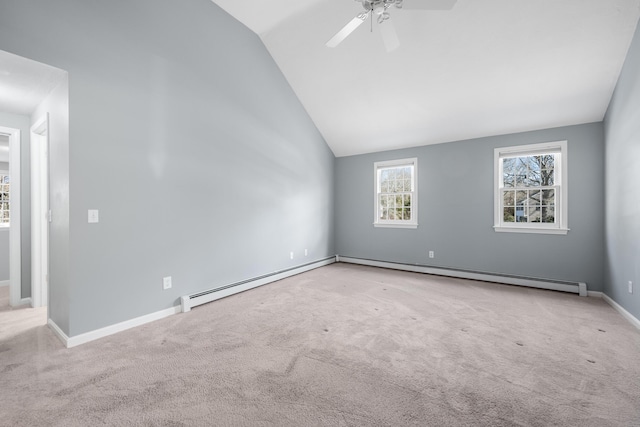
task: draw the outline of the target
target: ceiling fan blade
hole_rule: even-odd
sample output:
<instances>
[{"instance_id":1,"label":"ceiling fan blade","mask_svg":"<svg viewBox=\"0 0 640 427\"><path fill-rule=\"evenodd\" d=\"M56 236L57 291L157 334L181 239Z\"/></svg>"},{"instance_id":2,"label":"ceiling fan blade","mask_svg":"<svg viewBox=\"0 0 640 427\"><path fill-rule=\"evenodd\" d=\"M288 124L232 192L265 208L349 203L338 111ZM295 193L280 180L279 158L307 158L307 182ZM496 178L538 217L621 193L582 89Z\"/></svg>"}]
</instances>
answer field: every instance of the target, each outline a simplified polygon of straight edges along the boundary
<instances>
[{"instance_id":1,"label":"ceiling fan blade","mask_svg":"<svg viewBox=\"0 0 640 427\"><path fill-rule=\"evenodd\" d=\"M402 9L410 9L433 10L451 10L454 6L458 0L403 0L402 5Z\"/></svg>"},{"instance_id":2,"label":"ceiling fan blade","mask_svg":"<svg viewBox=\"0 0 640 427\"><path fill-rule=\"evenodd\" d=\"M386 50L390 52L398 48L400 44L398 36L392 21L389 19L379 24L380 30Z\"/></svg>"},{"instance_id":3,"label":"ceiling fan blade","mask_svg":"<svg viewBox=\"0 0 640 427\"><path fill-rule=\"evenodd\" d=\"M326 47L335 47L339 44L364 22L367 18L370 12L363 12L359 14L348 23L326 43Z\"/></svg>"}]
</instances>

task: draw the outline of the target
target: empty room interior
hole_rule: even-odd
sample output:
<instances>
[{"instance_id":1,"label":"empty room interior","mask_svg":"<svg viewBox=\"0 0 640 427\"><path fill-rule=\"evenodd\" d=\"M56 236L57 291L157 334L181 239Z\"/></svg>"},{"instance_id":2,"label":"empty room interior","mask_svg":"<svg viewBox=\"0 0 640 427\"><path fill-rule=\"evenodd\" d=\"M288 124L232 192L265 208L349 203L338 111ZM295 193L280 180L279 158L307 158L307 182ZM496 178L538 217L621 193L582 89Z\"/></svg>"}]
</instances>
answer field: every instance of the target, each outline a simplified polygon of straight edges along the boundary
<instances>
[{"instance_id":1,"label":"empty room interior","mask_svg":"<svg viewBox=\"0 0 640 427\"><path fill-rule=\"evenodd\" d=\"M640 426L640 29L640 0L131 0L0 0L0 426L166 425L519 426Z\"/></svg>"}]
</instances>

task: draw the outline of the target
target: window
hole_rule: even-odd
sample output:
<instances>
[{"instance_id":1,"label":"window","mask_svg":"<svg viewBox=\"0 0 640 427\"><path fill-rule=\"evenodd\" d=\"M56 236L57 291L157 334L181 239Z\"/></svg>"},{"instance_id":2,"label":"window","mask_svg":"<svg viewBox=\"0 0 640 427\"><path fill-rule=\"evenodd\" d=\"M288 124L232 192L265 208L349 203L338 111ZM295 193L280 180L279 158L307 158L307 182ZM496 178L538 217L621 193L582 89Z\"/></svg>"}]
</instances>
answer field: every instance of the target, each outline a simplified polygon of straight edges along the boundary
<instances>
[{"instance_id":1,"label":"window","mask_svg":"<svg viewBox=\"0 0 640 427\"><path fill-rule=\"evenodd\" d=\"M417 196L417 158L378 162L374 163L375 177L375 216L374 227L392 227L417 228L417 220L418 216L417 209L418 205Z\"/></svg>"},{"instance_id":2,"label":"window","mask_svg":"<svg viewBox=\"0 0 640 427\"><path fill-rule=\"evenodd\" d=\"M495 219L494 230L501 232L513 232L563 234L567 234L567 141L557 142L511 147L496 148L494 152L495 167Z\"/></svg>"},{"instance_id":3,"label":"window","mask_svg":"<svg viewBox=\"0 0 640 427\"><path fill-rule=\"evenodd\" d=\"M9 202L10 200L10 179L9 175L4 173L5 172L0 172L0 227L5 227L9 226L10 220Z\"/></svg>"}]
</instances>

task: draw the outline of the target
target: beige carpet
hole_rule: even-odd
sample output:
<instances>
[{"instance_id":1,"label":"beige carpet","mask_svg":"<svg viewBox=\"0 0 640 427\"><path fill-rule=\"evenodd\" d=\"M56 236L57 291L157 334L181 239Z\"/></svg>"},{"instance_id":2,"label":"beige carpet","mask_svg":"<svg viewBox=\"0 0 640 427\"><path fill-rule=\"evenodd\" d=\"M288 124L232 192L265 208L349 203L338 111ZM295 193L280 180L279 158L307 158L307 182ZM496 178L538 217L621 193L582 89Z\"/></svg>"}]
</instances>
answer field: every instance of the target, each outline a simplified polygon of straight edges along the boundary
<instances>
[{"instance_id":1,"label":"beige carpet","mask_svg":"<svg viewBox=\"0 0 640 427\"><path fill-rule=\"evenodd\" d=\"M255 426L405 426L640 426L640 333L602 300L554 292L341 264L335 264L194 309L191 313L178 315L71 349L65 349L44 325L13 330L4 326L17 316L32 317L29 309L0 311L0 424L8 426L186 425Z\"/></svg>"}]
</instances>

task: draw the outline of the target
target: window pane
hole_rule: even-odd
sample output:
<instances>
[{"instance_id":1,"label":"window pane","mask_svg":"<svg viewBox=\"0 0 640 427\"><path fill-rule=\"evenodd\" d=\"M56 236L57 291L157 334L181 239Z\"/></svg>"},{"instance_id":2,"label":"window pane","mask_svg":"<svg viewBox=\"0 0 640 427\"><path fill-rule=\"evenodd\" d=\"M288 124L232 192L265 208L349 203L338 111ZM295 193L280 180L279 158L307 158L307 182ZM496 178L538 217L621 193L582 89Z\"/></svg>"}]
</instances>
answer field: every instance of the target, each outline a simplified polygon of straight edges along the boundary
<instances>
[{"instance_id":1,"label":"window pane","mask_svg":"<svg viewBox=\"0 0 640 427\"><path fill-rule=\"evenodd\" d=\"M514 166L514 174L518 175L519 174L525 174L528 168L527 165L528 161L528 157L517 157Z\"/></svg>"},{"instance_id":2,"label":"window pane","mask_svg":"<svg viewBox=\"0 0 640 427\"><path fill-rule=\"evenodd\" d=\"M403 219L403 209L401 207L397 207L399 208L396 208L396 219L401 220Z\"/></svg>"},{"instance_id":3,"label":"window pane","mask_svg":"<svg viewBox=\"0 0 640 427\"><path fill-rule=\"evenodd\" d=\"M542 209L542 222L545 223L555 223L555 207L551 206L543 206Z\"/></svg>"},{"instance_id":4,"label":"window pane","mask_svg":"<svg viewBox=\"0 0 640 427\"><path fill-rule=\"evenodd\" d=\"M520 191L516 191L516 205L518 206L522 206L527 198L527 191L522 190Z\"/></svg>"},{"instance_id":5,"label":"window pane","mask_svg":"<svg viewBox=\"0 0 640 427\"><path fill-rule=\"evenodd\" d=\"M540 156L542 164L541 169L546 169L551 170L555 169L555 155L553 154L546 154L548 155L544 155Z\"/></svg>"},{"instance_id":6,"label":"window pane","mask_svg":"<svg viewBox=\"0 0 640 427\"><path fill-rule=\"evenodd\" d=\"M510 206L515 206L515 191L510 190L507 190L503 191L503 206L507 207Z\"/></svg>"},{"instance_id":7,"label":"window pane","mask_svg":"<svg viewBox=\"0 0 640 427\"><path fill-rule=\"evenodd\" d=\"M554 206L555 204L555 192L554 188L549 190L543 190L542 193L542 204L545 205Z\"/></svg>"},{"instance_id":8,"label":"window pane","mask_svg":"<svg viewBox=\"0 0 640 427\"><path fill-rule=\"evenodd\" d=\"M404 207L411 207L411 195L409 194L405 194L404 197Z\"/></svg>"},{"instance_id":9,"label":"window pane","mask_svg":"<svg viewBox=\"0 0 640 427\"><path fill-rule=\"evenodd\" d=\"M513 174L516 161L516 159L514 158L504 158L503 160L502 158L503 172L506 174Z\"/></svg>"},{"instance_id":10,"label":"window pane","mask_svg":"<svg viewBox=\"0 0 640 427\"><path fill-rule=\"evenodd\" d=\"M505 207L503 213L503 221L506 222L515 222L514 209L514 207Z\"/></svg>"},{"instance_id":11,"label":"window pane","mask_svg":"<svg viewBox=\"0 0 640 427\"><path fill-rule=\"evenodd\" d=\"M505 174L507 173L503 174L503 186L508 188L510 187L514 187L515 185L515 178L513 174Z\"/></svg>"},{"instance_id":12,"label":"window pane","mask_svg":"<svg viewBox=\"0 0 640 427\"><path fill-rule=\"evenodd\" d=\"M381 192L385 193L389 192L389 188L388 181L386 180L384 181L382 181L380 185L380 190Z\"/></svg>"},{"instance_id":13,"label":"window pane","mask_svg":"<svg viewBox=\"0 0 640 427\"><path fill-rule=\"evenodd\" d=\"M541 184L544 186L551 186L555 185L554 175L554 171L552 168L551 170L547 169L543 169L541 172Z\"/></svg>"},{"instance_id":14,"label":"window pane","mask_svg":"<svg viewBox=\"0 0 640 427\"><path fill-rule=\"evenodd\" d=\"M404 183L404 190L402 191L412 191L411 186L411 179L409 178L410 179L405 178Z\"/></svg>"},{"instance_id":15,"label":"window pane","mask_svg":"<svg viewBox=\"0 0 640 427\"><path fill-rule=\"evenodd\" d=\"M516 222L527 222L525 213L525 209L524 206L518 206L515 208L515 212Z\"/></svg>"},{"instance_id":16,"label":"window pane","mask_svg":"<svg viewBox=\"0 0 640 427\"><path fill-rule=\"evenodd\" d=\"M529 207L528 210L528 222L541 222L541 209L538 205L534 207Z\"/></svg>"},{"instance_id":17,"label":"window pane","mask_svg":"<svg viewBox=\"0 0 640 427\"><path fill-rule=\"evenodd\" d=\"M529 190L528 193L529 193L528 202L529 206L539 206L541 203L540 197L542 193L538 190Z\"/></svg>"},{"instance_id":18,"label":"window pane","mask_svg":"<svg viewBox=\"0 0 640 427\"><path fill-rule=\"evenodd\" d=\"M554 176L555 178L555 155L552 154L548 155L541 156L542 160L542 166L541 170L542 184L546 186L554 185L555 181Z\"/></svg>"},{"instance_id":19,"label":"window pane","mask_svg":"<svg viewBox=\"0 0 640 427\"><path fill-rule=\"evenodd\" d=\"M535 187L541 185L541 178L540 171L535 171L529 170L527 174L527 178L525 182L526 187L527 186Z\"/></svg>"},{"instance_id":20,"label":"window pane","mask_svg":"<svg viewBox=\"0 0 640 427\"><path fill-rule=\"evenodd\" d=\"M528 167L530 171L535 172L539 172L542 167L542 161L541 156L530 156L528 162Z\"/></svg>"},{"instance_id":21,"label":"window pane","mask_svg":"<svg viewBox=\"0 0 640 427\"><path fill-rule=\"evenodd\" d=\"M396 195L395 198L395 205L396 207L400 207L403 206L403 196L401 195Z\"/></svg>"},{"instance_id":22,"label":"window pane","mask_svg":"<svg viewBox=\"0 0 640 427\"><path fill-rule=\"evenodd\" d=\"M380 219L383 220L389 219L388 218L388 210L387 208L383 208L381 211Z\"/></svg>"},{"instance_id":23,"label":"window pane","mask_svg":"<svg viewBox=\"0 0 640 427\"><path fill-rule=\"evenodd\" d=\"M380 202L380 206L383 207L383 208L388 206L387 203L387 196L383 195L382 194L379 198Z\"/></svg>"},{"instance_id":24,"label":"window pane","mask_svg":"<svg viewBox=\"0 0 640 427\"><path fill-rule=\"evenodd\" d=\"M411 210L410 208L406 208L405 210L404 208L404 220L411 220Z\"/></svg>"}]
</instances>

